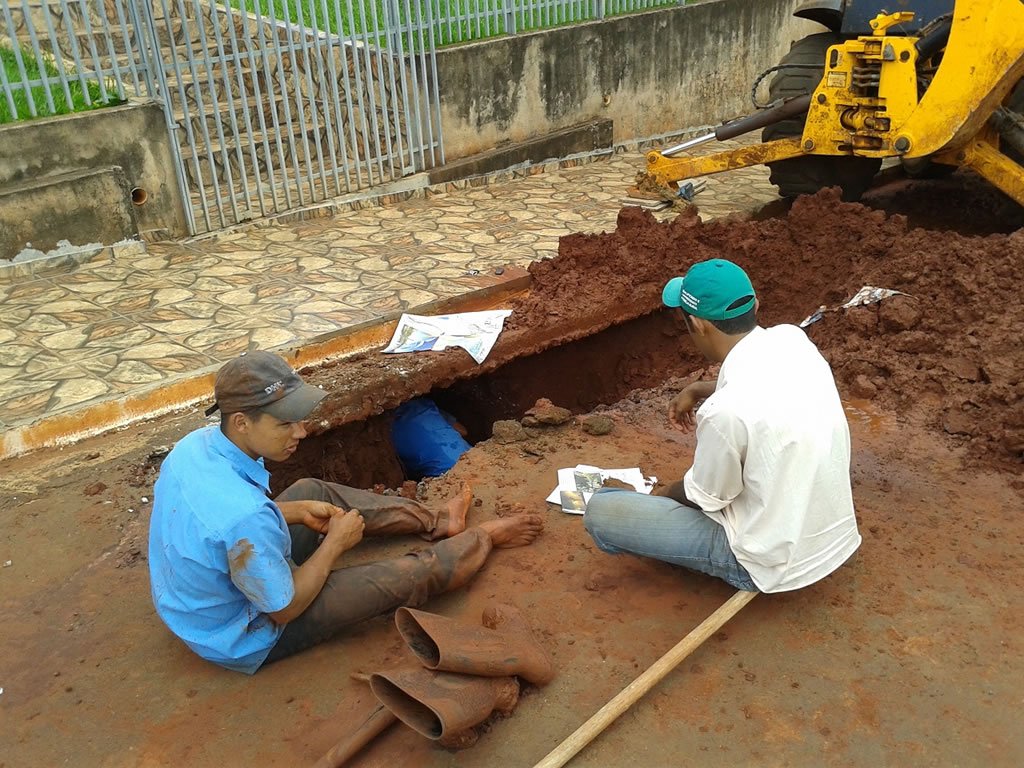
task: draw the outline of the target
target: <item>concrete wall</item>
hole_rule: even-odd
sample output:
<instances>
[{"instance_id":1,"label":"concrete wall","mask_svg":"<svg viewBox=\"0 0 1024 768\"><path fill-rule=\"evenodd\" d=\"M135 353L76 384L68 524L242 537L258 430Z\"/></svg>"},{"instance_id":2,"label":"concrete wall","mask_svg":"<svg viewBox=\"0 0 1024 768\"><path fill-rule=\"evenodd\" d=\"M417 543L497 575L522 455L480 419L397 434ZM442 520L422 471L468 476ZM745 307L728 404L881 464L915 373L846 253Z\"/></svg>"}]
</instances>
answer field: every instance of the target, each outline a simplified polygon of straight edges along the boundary
<instances>
[{"instance_id":1,"label":"concrete wall","mask_svg":"<svg viewBox=\"0 0 1024 768\"><path fill-rule=\"evenodd\" d=\"M824 28L790 16L802 0L709 0L700 3L581 25L447 48L437 53L441 108L446 155L450 160L487 150L504 141L521 141L594 118L612 118L616 142L665 134L693 126L707 125L751 111L750 88L758 73L777 63L793 41Z\"/></svg>"},{"instance_id":2,"label":"concrete wall","mask_svg":"<svg viewBox=\"0 0 1024 768\"><path fill-rule=\"evenodd\" d=\"M139 231L143 238L151 240L188 236L188 226L175 173L175 163L161 107L157 102L141 102L71 115L0 125L0 190L29 183L44 184L48 179L100 168L120 168L129 189L140 188L146 191L146 202L133 208ZM98 241L87 232L68 231L62 236L74 243ZM69 229L87 224L77 219L74 227L69 223Z\"/></svg>"}]
</instances>

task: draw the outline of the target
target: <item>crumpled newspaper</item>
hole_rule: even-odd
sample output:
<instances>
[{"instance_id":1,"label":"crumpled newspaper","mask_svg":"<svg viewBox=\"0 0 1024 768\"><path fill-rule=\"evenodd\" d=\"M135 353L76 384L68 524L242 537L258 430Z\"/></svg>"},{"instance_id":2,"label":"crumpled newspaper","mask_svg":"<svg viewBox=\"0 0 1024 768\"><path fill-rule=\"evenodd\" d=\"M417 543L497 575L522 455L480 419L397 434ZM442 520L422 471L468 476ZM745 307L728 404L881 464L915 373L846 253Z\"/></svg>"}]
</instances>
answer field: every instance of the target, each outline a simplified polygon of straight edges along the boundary
<instances>
[{"instance_id":1,"label":"crumpled newspaper","mask_svg":"<svg viewBox=\"0 0 1024 768\"><path fill-rule=\"evenodd\" d=\"M841 308L849 308L855 306L863 306L878 302L896 295L909 295L896 290L882 288L871 286L864 286L847 302Z\"/></svg>"},{"instance_id":2,"label":"crumpled newspaper","mask_svg":"<svg viewBox=\"0 0 1024 768\"><path fill-rule=\"evenodd\" d=\"M801 322L798 327L805 328L822 319L826 313L858 306L864 306L879 302L896 295L910 296L900 291L872 286L864 286L847 302L837 307L829 308L823 305Z\"/></svg>"},{"instance_id":3,"label":"crumpled newspaper","mask_svg":"<svg viewBox=\"0 0 1024 768\"><path fill-rule=\"evenodd\" d=\"M478 364L483 363L503 329L504 320L511 314L512 310L491 310L434 316L402 314L389 346L382 352L393 353L424 351L439 351L456 346L465 349Z\"/></svg>"}]
</instances>

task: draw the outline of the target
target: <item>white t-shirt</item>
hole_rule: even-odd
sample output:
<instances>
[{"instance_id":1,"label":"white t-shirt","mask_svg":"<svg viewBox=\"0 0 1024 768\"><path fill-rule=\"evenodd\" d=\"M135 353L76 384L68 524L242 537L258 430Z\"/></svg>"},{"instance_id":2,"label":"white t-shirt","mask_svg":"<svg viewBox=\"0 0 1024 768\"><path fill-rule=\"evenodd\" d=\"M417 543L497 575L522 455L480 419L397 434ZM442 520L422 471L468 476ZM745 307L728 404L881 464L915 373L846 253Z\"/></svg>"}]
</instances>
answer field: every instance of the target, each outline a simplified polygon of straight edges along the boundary
<instances>
[{"instance_id":1,"label":"white t-shirt","mask_svg":"<svg viewBox=\"0 0 1024 768\"><path fill-rule=\"evenodd\" d=\"M696 412L697 446L693 465L683 478L687 496L725 529L732 551L762 592L779 592L802 588L824 578L848 559L861 543L854 513L850 481L850 433L830 367L802 330L790 324L767 329L755 328L732 349L720 369L716 390Z\"/></svg>"}]
</instances>

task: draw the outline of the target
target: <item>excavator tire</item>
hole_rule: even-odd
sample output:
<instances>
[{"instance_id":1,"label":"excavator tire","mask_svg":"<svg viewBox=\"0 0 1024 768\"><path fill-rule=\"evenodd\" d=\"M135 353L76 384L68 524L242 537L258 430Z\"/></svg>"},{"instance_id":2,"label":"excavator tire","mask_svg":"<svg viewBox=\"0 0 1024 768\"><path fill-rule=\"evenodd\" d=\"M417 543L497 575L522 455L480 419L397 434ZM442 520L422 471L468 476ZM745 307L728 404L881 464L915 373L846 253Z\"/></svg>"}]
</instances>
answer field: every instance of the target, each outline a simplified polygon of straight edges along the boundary
<instances>
[{"instance_id":1,"label":"excavator tire","mask_svg":"<svg viewBox=\"0 0 1024 768\"><path fill-rule=\"evenodd\" d=\"M802 194L812 194L825 187L839 187L842 191L842 200L857 201L868 188L881 165L881 159L872 158L833 156L808 156L770 163L770 181L778 187L781 197L791 197ZM780 69L770 82L770 100L800 96L812 93L821 81L827 50L830 46L843 41L843 36L830 32L811 35L795 42L779 64L804 66ZM802 136L805 118L801 116L767 126L762 133L762 141ZM805 65L818 65L813 68Z\"/></svg>"}]
</instances>

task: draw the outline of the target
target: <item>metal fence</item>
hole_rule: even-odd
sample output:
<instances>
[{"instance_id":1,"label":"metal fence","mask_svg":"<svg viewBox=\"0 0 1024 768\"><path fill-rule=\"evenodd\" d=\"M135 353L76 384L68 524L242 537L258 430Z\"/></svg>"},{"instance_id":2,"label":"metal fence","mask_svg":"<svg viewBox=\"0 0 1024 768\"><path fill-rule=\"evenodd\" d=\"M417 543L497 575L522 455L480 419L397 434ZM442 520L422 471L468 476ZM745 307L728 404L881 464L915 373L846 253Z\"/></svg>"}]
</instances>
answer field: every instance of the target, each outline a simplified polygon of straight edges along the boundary
<instances>
[{"instance_id":1,"label":"metal fence","mask_svg":"<svg viewBox=\"0 0 1024 768\"><path fill-rule=\"evenodd\" d=\"M433 45L417 29L399 27L380 17L348 31L320 28L329 9L339 18L354 18L353 6L334 0L306 0L279 8L261 0L206 3L199 0L154 0L152 23L162 56L159 88L167 102L191 197L189 201L197 229L208 230L307 205L395 179L445 161L439 126Z\"/></svg>"},{"instance_id":2,"label":"metal fence","mask_svg":"<svg viewBox=\"0 0 1024 768\"><path fill-rule=\"evenodd\" d=\"M504 35L512 35L564 25L593 21L620 15L686 4L690 0L424 0L431 8L431 15L435 21L433 30L438 46Z\"/></svg>"},{"instance_id":3,"label":"metal fence","mask_svg":"<svg viewBox=\"0 0 1024 768\"><path fill-rule=\"evenodd\" d=\"M30 118L124 101L134 95L161 99L177 161L176 171L194 234L305 206L392 180L444 163L435 54L439 45L579 22L678 4L684 0L218 0L0 0L0 120Z\"/></svg>"},{"instance_id":4,"label":"metal fence","mask_svg":"<svg viewBox=\"0 0 1024 768\"><path fill-rule=\"evenodd\" d=\"M124 101L130 96L148 96L154 93L152 73L144 51L144 42L137 33L141 26L135 5L127 0L107 0L103 2L84 2L80 0L1 0L0 8L0 123L66 113Z\"/></svg>"},{"instance_id":5,"label":"metal fence","mask_svg":"<svg viewBox=\"0 0 1024 768\"><path fill-rule=\"evenodd\" d=\"M0 0L0 102L9 119L26 119L124 101L131 96L149 96L162 100L193 234L297 208L392 180L445 162L439 122L434 42L428 25L398 21L392 0L380 14L341 0L226 0L216 3L205 0ZM343 23L324 24L329 14Z\"/></svg>"}]
</instances>

